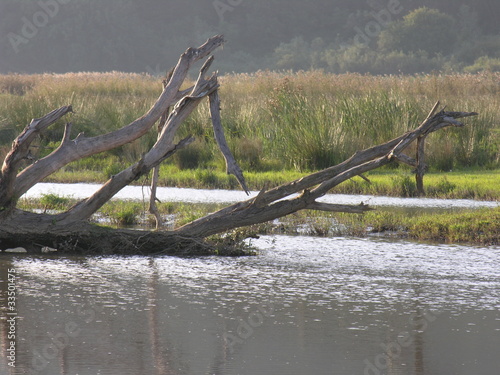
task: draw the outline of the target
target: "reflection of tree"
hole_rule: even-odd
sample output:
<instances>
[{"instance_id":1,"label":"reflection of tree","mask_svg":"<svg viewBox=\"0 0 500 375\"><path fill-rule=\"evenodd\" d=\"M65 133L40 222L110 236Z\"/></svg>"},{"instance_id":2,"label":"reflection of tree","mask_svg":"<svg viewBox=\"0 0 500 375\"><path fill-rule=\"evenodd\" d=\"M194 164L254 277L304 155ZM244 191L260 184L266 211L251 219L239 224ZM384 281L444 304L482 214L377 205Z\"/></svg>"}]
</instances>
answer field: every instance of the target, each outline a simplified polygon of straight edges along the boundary
<instances>
[{"instance_id":1,"label":"reflection of tree","mask_svg":"<svg viewBox=\"0 0 500 375\"><path fill-rule=\"evenodd\" d=\"M158 270L154 258L150 258L149 263L150 268L152 271L151 278L148 287L148 297L146 303L148 307L147 316L151 346L151 351L156 372L159 375L174 375L178 373L172 365L172 358L170 350L164 347L160 339L160 325L158 307L158 289L159 279Z\"/></svg>"},{"instance_id":2,"label":"reflection of tree","mask_svg":"<svg viewBox=\"0 0 500 375\"><path fill-rule=\"evenodd\" d=\"M168 341L165 332L169 332L164 327L168 326L165 314L160 305L160 298L163 300L169 300L159 296L159 289L164 293L167 288L161 284L158 268L154 258L149 258L149 268L152 270L151 277L147 286L148 293L146 303L148 307L147 316L149 337L151 345L151 353L155 370L155 374L162 375L177 375L190 372L186 368L186 364L182 362L177 346L173 343ZM207 373L212 374L219 374L223 373L230 351L223 334L226 330L225 324L221 331L219 342L216 353L212 361L207 367Z\"/></svg>"},{"instance_id":3,"label":"reflection of tree","mask_svg":"<svg viewBox=\"0 0 500 375\"><path fill-rule=\"evenodd\" d=\"M224 373L224 368L227 362L231 352L230 348L224 334L225 332L227 335L227 328L225 323L222 328L222 332L224 332L220 334L220 343L217 348L217 352L212 361L207 369L207 373L212 374L220 374Z\"/></svg>"},{"instance_id":4,"label":"reflection of tree","mask_svg":"<svg viewBox=\"0 0 500 375\"><path fill-rule=\"evenodd\" d=\"M228 335L228 328L226 324L225 320L222 320L222 326L220 329L219 337L215 355L210 364L207 368L207 374L221 374L225 372L224 369L234 350L234 343L229 342L227 335ZM213 293L209 298L213 300L217 300L217 296Z\"/></svg>"},{"instance_id":5,"label":"reflection of tree","mask_svg":"<svg viewBox=\"0 0 500 375\"><path fill-rule=\"evenodd\" d=\"M402 327L407 327L395 337L388 330L384 344L387 349L384 355L387 363L381 362L381 365L386 365L386 373L389 375L401 375L402 363L408 362L408 373L416 375L425 375L424 347L425 343L424 336L424 332L428 329L429 319L428 313L422 302L421 292L421 288L418 282L419 275L415 275L416 280L413 283L413 304L409 306L411 313L408 322L408 315L404 314L399 315L403 318ZM408 336L400 336L404 334Z\"/></svg>"},{"instance_id":6,"label":"reflection of tree","mask_svg":"<svg viewBox=\"0 0 500 375\"><path fill-rule=\"evenodd\" d=\"M68 370L69 366L68 365L68 346L64 346L64 347L60 349L59 361L60 373L62 375L69 375L70 373Z\"/></svg>"},{"instance_id":7,"label":"reflection of tree","mask_svg":"<svg viewBox=\"0 0 500 375\"><path fill-rule=\"evenodd\" d=\"M414 287L414 310L417 318L412 320L414 325L412 331L410 331L414 333L414 338L413 342L414 346L414 371L415 375L424 375L424 340L423 336L426 326L424 323L425 315L424 310L422 304L421 288L417 280L413 283Z\"/></svg>"},{"instance_id":8,"label":"reflection of tree","mask_svg":"<svg viewBox=\"0 0 500 375\"><path fill-rule=\"evenodd\" d=\"M418 375L423 375L424 373L424 347L423 332L419 331L415 333L415 338L414 342L415 346L414 360L415 374Z\"/></svg>"}]
</instances>

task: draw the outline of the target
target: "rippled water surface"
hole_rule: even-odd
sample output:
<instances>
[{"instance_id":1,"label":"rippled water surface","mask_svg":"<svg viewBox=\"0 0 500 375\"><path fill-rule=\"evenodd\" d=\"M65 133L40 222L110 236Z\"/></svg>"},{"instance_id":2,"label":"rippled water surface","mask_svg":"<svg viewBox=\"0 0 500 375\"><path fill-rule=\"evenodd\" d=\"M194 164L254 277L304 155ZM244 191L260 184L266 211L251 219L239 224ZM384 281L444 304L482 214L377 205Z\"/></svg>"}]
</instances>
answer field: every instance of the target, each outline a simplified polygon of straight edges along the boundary
<instances>
[{"instance_id":1,"label":"rippled water surface","mask_svg":"<svg viewBox=\"0 0 500 375\"><path fill-rule=\"evenodd\" d=\"M327 238L265 236L252 242L259 250L259 256L242 258L102 257L37 258L22 256L0 258L0 271L4 281L10 269L16 272L17 304L17 372L52 375L135 374L339 374L455 374L497 374L500 367L498 352L500 345L500 247L488 248L392 242L376 239ZM10 373L3 355L0 360L0 373ZM5 311L7 286L3 281L1 304ZM5 349L7 324L4 318L2 326L2 344Z\"/></svg>"}]
</instances>

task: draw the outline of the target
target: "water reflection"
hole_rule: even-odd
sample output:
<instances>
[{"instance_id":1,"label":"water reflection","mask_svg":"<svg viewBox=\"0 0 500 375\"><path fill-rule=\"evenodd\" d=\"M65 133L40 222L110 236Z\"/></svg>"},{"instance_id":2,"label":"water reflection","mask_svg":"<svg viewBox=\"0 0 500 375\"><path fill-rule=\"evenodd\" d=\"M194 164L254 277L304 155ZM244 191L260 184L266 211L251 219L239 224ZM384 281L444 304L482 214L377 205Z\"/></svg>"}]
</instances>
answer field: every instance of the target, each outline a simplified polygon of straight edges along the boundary
<instances>
[{"instance_id":1,"label":"water reflection","mask_svg":"<svg viewBox=\"0 0 500 375\"><path fill-rule=\"evenodd\" d=\"M0 363L1 374L118 374L391 374L395 375L439 373L468 374L490 374L500 367L496 352L500 343L499 308L500 273L498 269L500 248L479 248L459 246L437 246L370 239L326 238L267 236L253 242L260 250L259 257L225 258L69 257L64 259L47 257L0 257L0 270L3 280L8 268L15 268L18 275L18 309L22 318L18 323L17 372L10 372L4 357ZM6 324L1 324L2 350L7 345ZM1 283L1 307L5 307L6 283Z\"/></svg>"}]
</instances>

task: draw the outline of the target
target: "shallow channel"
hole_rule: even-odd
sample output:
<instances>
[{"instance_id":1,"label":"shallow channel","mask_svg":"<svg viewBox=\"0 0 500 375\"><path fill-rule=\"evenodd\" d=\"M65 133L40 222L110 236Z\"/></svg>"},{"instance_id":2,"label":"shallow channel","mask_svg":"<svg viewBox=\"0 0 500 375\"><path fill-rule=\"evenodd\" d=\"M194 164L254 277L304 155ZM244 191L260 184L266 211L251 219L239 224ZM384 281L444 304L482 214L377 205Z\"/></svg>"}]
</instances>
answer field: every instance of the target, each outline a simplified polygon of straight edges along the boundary
<instances>
[{"instance_id":1,"label":"shallow channel","mask_svg":"<svg viewBox=\"0 0 500 375\"><path fill-rule=\"evenodd\" d=\"M392 207L409 207L439 209L495 207L500 206L500 201L481 201L462 199L403 198L363 195L328 194L317 200L322 202L342 204L358 204L362 202L373 206ZM157 197L162 201L196 203L235 203L256 196L259 192L253 192L248 196L242 191L198 189L167 187L158 187ZM73 184L39 183L29 190L23 197L36 198L46 194L53 194L78 199L86 198L96 192L101 185L96 184L78 183ZM127 186L115 195L115 199L148 200L150 195L150 187L134 186Z\"/></svg>"}]
</instances>

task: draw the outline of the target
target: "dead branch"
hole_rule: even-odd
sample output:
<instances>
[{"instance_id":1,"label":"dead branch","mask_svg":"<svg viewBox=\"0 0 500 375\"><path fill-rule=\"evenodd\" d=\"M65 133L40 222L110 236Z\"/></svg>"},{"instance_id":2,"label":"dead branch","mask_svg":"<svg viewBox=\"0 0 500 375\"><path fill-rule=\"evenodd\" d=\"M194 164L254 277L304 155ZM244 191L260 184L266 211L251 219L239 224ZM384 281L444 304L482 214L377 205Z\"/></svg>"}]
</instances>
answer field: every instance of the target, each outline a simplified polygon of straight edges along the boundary
<instances>
[{"instance_id":1,"label":"dead branch","mask_svg":"<svg viewBox=\"0 0 500 375\"><path fill-rule=\"evenodd\" d=\"M72 106L65 106L53 111L41 118L33 119L29 125L24 130L14 141L10 152L5 157L0 175L0 211L11 208L15 204L17 200L23 193L16 189L16 180L21 162L28 157L30 147L35 137L72 110Z\"/></svg>"},{"instance_id":2,"label":"dead branch","mask_svg":"<svg viewBox=\"0 0 500 375\"><path fill-rule=\"evenodd\" d=\"M157 189L159 177L160 168L159 164L153 168L151 183L151 192L148 211L155 217L156 226L155 227L157 231L162 227L163 221L160 213L158 209L156 204L157 198ZM169 106L162 115L159 121L158 126L158 133L157 138L158 140L161 136L162 131L167 121L170 110ZM165 78L162 82L164 90L173 75L173 69L167 73ZM192 92L192 87L191 89L189 92ZM189 94L187 91L185 95Z\"/></svg>"},{"instance_id":3,"label":"dead branch","mask_svg":"<svg viewBox=\"0 0 500 375\"><path fill-rule=\"evenodd\" d=\"M222 125L220 111L220 99L217 91L215 91L209 96L210 104L210 110L214 133L214 135L220 150L225 158L226 166L226 172L229 174L233 174L237 179L240 185L248 196L249 191L241 169L234 158L227 144Z\"/></svg>"},{"instance_id":4,"label":"dead branch","mask_svg":"<svg viewBox=\"0 0 500 375\"><path fill-rule=\"evenodd\" d=\"M426 120L416 129L400 137L381 145L358 152L345 162L265 192L261 192L258 197L232 205L219 211L185 225L176 232L202 237L243 226L271 220L305 209L313 209L326 207L315 200L322 196L339 184L353 177L387 164L395 160L402 159L401 154L418 138L448 126L463 126L455 119L477 115L473 112L448 112L442 111L433 115L439 103L437 103ZM303 192L299 196L283 199L299 192ZM345 211L355 210L356 206L352 206Z\"/></svg>"}]
</instances>

